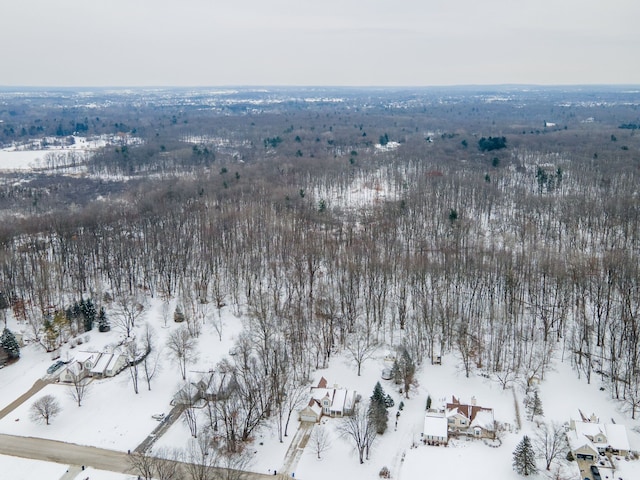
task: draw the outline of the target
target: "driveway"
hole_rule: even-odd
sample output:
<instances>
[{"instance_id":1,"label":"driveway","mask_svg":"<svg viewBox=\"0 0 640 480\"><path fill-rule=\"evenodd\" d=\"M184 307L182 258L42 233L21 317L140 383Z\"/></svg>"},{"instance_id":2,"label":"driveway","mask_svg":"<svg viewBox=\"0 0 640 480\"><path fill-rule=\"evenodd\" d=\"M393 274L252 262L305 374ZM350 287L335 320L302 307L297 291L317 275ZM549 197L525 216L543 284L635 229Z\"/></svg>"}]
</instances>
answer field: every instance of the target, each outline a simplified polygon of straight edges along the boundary
<instances>
[{"instance_id":1,"label":"driveway","mask_svg":"<svg viewBox=\"0 0 640 480\"><path fill-rule=\"evenodd\" d=\"M52 382L49 380L38 379L29 390L24 393L0 411L0 419L4 418L8 414L16 408L21 405L28 400L34 395L44 388L44 387Z\"/></svg>"}]
</instances>

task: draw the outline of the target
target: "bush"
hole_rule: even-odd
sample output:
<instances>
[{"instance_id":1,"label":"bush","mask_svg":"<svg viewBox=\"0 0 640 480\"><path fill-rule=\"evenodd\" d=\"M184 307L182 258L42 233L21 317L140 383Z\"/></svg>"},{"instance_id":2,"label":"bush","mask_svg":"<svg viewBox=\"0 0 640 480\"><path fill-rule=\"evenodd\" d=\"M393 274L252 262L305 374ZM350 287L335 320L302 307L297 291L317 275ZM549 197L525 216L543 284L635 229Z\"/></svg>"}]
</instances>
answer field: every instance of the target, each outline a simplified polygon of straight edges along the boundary
<instances>
[{"instance_id":1,"label":"bush","mask_svg":"<svg viewBox=\"0 0 640 480\"><path fill-rule=\"evenodd\" d=\"M379 475L380 476L378 477L387 479L391 478L391 474L389 469L387 469L389 468L385 466L380 470Z\"/></svg>"},{"instance_id":2,"label":"bush","mask_svg":"<svg viewBox=\"0 0 640 480\"><path fill-rule=\"evenodd\" d=\"M503 135L502 137L487 137L489 138L482 137L478 142L478 148L483 152L488 151L492 151L501 149L506 148L506 139Z\"/></svg>"}]
</instances>

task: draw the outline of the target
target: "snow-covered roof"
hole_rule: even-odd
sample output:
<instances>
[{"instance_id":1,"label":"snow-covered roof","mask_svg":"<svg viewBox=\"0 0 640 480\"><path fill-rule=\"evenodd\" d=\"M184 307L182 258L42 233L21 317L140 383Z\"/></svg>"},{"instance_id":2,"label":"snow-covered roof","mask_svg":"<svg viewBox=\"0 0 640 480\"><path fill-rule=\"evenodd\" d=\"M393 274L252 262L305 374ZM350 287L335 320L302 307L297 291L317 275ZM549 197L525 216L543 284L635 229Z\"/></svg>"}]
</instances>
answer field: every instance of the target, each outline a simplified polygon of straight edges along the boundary
<instances>
[{"instance_id":1,"label":"snow-covered roof","mask_svg":"<svg viewBox=\"0 0 640 480\"><path fill-rule=\"evenodd\" d=\"M312 398L319 401L326 397L327 395L331 400L333 397L334 393L334 389L320 388L313 388L311 392L312 396Z\"/></svg>"},{"instance_id":2,"label":"snow-covered roof","mask_svg":"<svg viewBox=\"0 0 640 480\"><path fill-rule=\"evenodd\" d=\"M322 412L322 408L316 401L312 400L311 400L308 406L308 407L315 415L319 417L320 416Z\"/></svg>"},{"instance_id":3,"label":"snow-covered roof","mask_svg":"<svg viewBox=\"0 0 640 480\"><path fill-rule=\"evenodd\" d=\"M327 388L322 386L327 384L327 382L323 377L317 387L311 387L311 398L316 401L321 403L323 399L327 398L331 401L330 410L334 412L343 412L352 409L356 399L356 391L343 388Z\"/></svg>"},{"instance_id":4,"label":"snow-covered roof","mask_svg":"<svg viewBox=\"0 0 640 480\"><path fill-rule=\"evenodd\" d=\"M331 407L331 411L337 411L342 412L345 407L345 402L347 394L347 389L336 389Z\"/></svg>"},{"instance_id":5,"label":"snow-covered roof","mask_svg":"<svg viewBox=\"0 0 640 480\"><path fill-rule=\"evenodd\" d=\"M68 371L71 375L76 376L80 374L82 370L82 366L77 362L73 362L69 364L62 370L60 376L64 375L63 374L63 372L67 372Z\"/></svg>"},{"instance_id":6,"label":"snow-covered roof","mask_svg":"<svg viewBox=\"0 0 640 480\"><path fill-rule=\"evenodd\" d=\"M575 422L575 430L578 435L584 435L590 437L594 437L599 434L607 435L604 426L604 425L598 423L584 422Z\"/></svg>"},{"instance_id":7,"label":"snow-covered roof","mask_svg":"<svg viewBox=\"0 0 640 480\"><path fill-rule=\"evenodd\" d=\"M355 403L356 398L356 394L355 390L347 390L344 407L345 410L351 410L353 407Z\"/></svg>"},{"instance_id":8,"label":"snow-covered roof","mask_svg":"<svg viewBox=\"0 0 640 480\"><path fill-rule=\"evenodd\" d=\"M91 370L92 373L97 373L102 374L105 370L111 359L113 355L105 353L100 355L97 361L94 366Z\"/></svg>"},{"instance_id":9,"label":"snow-covered roof","mask_svg":"<svg viewBox=\"0 0 640 480\"><path fill-rule=\"evenodd\" d=\"M493 409L476 405L475 403L475 399L472 398L473 402L471 405L467 404L462 404L454 395L452 398L452 402L446 404L446 416L449 417L454 416L457 414L462 415L470 421L473 421L480 412L489 412L491 415L491 423L493 426Z\"/></svg>"},{"instance_id":10,"label":"snow-covered roof","mask_svg":"<svg viewBox=\"0 0 640 480\"><path fill-rule=\"evenodd\" d=\"M423 433L425 436L440 437L446 439L448 435L447 428L447 420L443 413L433 412L427 412L425 415Z\"/></svg>"},{"instance_id":11,"label":"snow-covered roof","mask_svg":"<svg viewBox=\"0 0 640 480\"><path fill-rule=\"evenodd\" d=\"M98 354L94 352L79 351L75 353L74 358L75 361L83 363L88 360L93 360Z\"/></svg>"},{"instance_id":12,"label":"snow-covered roof","mask_svg":"<svg viewBox=\"0 0 640 480\"><path fill-rule=\"evenodd\" d=\"M616 450L623 450L627 451L630 449L629 442L625 426L617 424L605 424L593 422L581 422L575 421L573 433L574 431L579 443L583 443L588 440L594 448L600 447L600 449L610 447ZM596 441L597 435L601 435L605 437L605 442L600 442Z\"/></svg>"},{"instance_id":13,"label":"snow-covered roof","mask_svg":"<svg viewBox=\"0 0 640 480\"><path fill-rule=\"evenodd\" d=\"M471 424L472 427L480 427L488 431L494 431L495 427L493 411L491 410L478 410Z\"/></svg>"},{"instance_id":14,"label":"snow-covered roof","mask_svg":"<svg viewBox=\"0 0 640 480\"><path fill-rule=\"evenodd\" d=\"M629 442L625 426L617 424L605 424L606 433L608 446L616 450L623 450L627 451L630 450Z\"/></svg>"},{"instance_id":15,"label":"snow-covered roof","mask_svg":"<svg viewBox=\"0 0 640 480\"><path fill-rule=\"evenodd\" d=\"M567 437L570 449L574 452L582 448L586 447L592 450L596 455L598 451L596 447L588 438L583 435L579 435L575 430L571 430L567 432Z\"/></svg>"},{"instance_id":16,"label":"snow-covered roof","mask_svg":"<svg viewBox=\"0 0 640 480\"><path fill-rule=\"evenodd\" d=\"M110 360L107 366L107 370L111 370L115 368L116 364L120 359L123 356L120 354L116 354L118 353L114 354L110 357Z\"/></svg>"}]
</instances>

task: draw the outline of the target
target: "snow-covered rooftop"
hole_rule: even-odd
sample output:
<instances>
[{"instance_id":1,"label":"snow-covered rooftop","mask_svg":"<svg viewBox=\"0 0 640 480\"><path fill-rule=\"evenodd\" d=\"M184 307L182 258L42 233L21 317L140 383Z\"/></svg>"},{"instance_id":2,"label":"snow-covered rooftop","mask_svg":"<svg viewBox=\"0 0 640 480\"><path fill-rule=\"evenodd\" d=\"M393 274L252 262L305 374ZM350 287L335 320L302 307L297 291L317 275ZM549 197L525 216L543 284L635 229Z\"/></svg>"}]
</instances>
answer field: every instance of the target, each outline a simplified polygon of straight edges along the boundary
<instances>
[{"instance_id":1,"label":"snow-covered rooftop","mask_svg":"<svg viewBox=\"0 0 640 480\"><path fill-rule=\"evenodd\" d=\"M440 437L446 439L448 435L447 428L447 420L443 413L439 412L430 412L428 411L425 415L424 423L423 432L425 436Z\"/></svg>"}]
</instances>

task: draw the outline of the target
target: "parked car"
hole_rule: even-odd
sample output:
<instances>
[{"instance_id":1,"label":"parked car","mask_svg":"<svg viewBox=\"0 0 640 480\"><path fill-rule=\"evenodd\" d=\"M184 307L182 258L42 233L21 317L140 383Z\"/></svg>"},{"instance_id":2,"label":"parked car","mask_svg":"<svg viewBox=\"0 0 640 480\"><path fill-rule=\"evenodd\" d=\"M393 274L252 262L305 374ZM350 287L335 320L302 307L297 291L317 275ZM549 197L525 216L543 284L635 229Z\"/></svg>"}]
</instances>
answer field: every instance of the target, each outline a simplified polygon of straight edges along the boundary
<instances>
[{"instance_id":1,"label":"parked car","mask_svg":"<svg viewBox=\"0 0 640 480\"><path fill-rule=\"evenodd\" d=\"M382 374L381 375L382 379L387 380L393 379L392 370L388 368L386 368L382 370Z\"/></svg>"},{"instance_id":2,"label":"parked car","mask_svg":"<svg viewBox=\"0 0 640 480\"><path fill-rule=\"evenodd\" d=\"M152 415L152 418L158 421L160 421L164 420L165 416L164 412L159 414L156 414Z\"/></svg>"},{"instance_id":3,"label":"parked car","mask_svg":"<svg viewBox=\"0 0 640 480\"><path fill-rule=\"evenodd\" d=\"M593 480L601 480L601 475L600 475L598 467L594 465L593 465L590 467L593 478Z\"/></svg>"},{"instance_id":4,"label":"parked car","mask_svg":"<svg viewBox=\"0 0 640 480\"><path fill-rule=\"evenodd\" d=\"M47 374L52 374L64 365L66 363L60 360L50 366L47 370Z\"/></svg>"}]
</instances>

